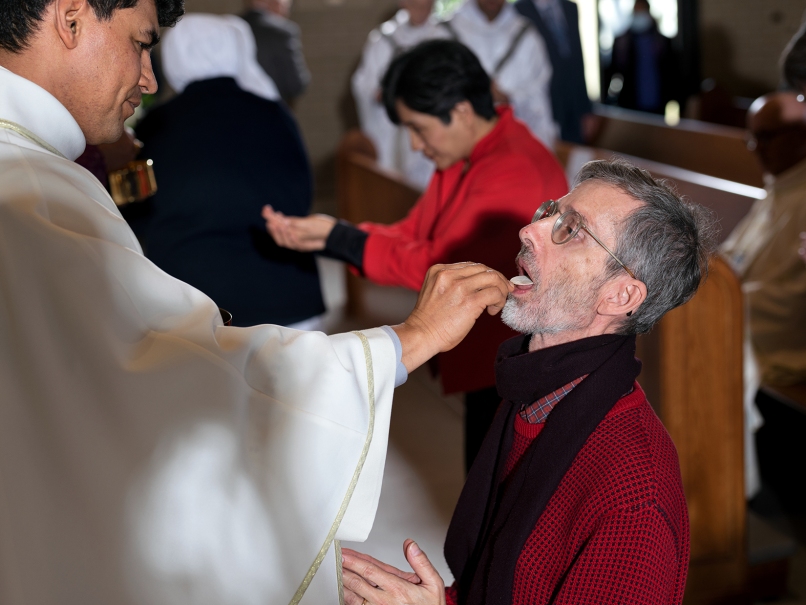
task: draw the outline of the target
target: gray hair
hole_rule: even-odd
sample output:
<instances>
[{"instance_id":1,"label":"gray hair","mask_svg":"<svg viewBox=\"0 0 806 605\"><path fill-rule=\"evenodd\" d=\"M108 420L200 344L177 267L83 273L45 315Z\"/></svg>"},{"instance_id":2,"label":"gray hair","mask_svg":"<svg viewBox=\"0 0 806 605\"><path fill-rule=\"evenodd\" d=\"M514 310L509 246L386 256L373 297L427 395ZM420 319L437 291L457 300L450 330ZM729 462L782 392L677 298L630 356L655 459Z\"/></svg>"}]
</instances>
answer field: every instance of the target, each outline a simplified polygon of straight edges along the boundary
<instances>
[{"instance_id":1,"label":"gray hair","mask_svg":"<svg viewBox=\"0 0 806 605\"><path fill-rule=\"evenodd\" d=\"M667 181L654 179L646 170L640 169L621 159L611 161L597 160L585 164L577 176L574 186L586 181L595 180L615 187L644 204L629 215L617 233L616 255L647 287L647 298L618 328L620 334L638 334L648 332L665 313L689 300L695 293L708 270L708 262L716 247L716 223L710 210L682 198ZM611 258L608 262L605 279L611 279L624 269Z\"/></svg>"}]
</instances>

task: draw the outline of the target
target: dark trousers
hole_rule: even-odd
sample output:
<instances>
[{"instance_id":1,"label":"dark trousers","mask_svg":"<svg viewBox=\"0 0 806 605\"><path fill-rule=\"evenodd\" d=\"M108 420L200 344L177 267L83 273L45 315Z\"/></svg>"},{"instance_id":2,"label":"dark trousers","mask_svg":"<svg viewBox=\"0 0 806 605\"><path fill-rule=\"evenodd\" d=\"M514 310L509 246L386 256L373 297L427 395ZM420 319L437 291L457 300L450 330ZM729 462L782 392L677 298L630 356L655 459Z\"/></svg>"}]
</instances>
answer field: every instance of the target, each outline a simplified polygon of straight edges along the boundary
<instances>
[{"instance_id":1,"label":"dark trousers","mask_svg":"<svg viewBox=\"0 0 806 605\"><path fill-rule=\"evenodd\" d=\"M465 460L466 472L468 472L479 450L488 430L492 423L496 411L501 399L495 387L490 387L481 390L465 393Z\"/></svg>"}]
</instances>

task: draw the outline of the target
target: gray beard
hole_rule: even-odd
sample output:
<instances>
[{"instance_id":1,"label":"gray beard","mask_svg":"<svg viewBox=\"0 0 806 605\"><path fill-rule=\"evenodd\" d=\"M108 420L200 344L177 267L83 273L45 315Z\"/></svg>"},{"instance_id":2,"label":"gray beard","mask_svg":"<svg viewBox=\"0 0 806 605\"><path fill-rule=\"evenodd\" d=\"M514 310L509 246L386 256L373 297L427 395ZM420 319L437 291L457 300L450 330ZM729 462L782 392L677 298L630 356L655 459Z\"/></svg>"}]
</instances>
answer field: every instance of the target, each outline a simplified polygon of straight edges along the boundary
<instances>
[{"instance_id":1,"label":"gray beard","mask_svg":"<svg viewBox=\"0 0 806 605\"><path fill-rule=\"evenodd\" d=\"M566 275L548 291L540 292L541 281L539 275L531 275L534 284L529 297L517 298L510 294L502 311L501 318L505 325L523 334L551 335L583 328L589 323L589 316L598 292L598 287L589 293L585 293L578 287L573 285L570 277Z\"/></svg>"}]
</instances>

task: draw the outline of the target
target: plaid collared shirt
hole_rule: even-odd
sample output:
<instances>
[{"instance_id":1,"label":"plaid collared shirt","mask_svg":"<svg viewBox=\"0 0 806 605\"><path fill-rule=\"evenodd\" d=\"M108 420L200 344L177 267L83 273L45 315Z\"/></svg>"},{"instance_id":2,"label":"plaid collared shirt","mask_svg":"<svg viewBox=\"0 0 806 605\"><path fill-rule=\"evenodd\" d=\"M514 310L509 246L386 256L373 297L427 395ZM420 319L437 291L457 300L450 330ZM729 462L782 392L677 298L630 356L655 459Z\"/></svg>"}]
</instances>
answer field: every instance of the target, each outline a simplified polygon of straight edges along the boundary
<instances>
[{"instance_id":1,"label":"plaid collared shirt","mask_svg":"<svg viewBox=\"0 0 806 605\"><path fill-rule=\"evenodd\" d=\"M539 424L545 422L549 414L559 401L561 400L588 376L587 374L563 386L533 403L521 409L519 413L522 419L528 423L533 424Z\"/></svg>"}]
</instances>

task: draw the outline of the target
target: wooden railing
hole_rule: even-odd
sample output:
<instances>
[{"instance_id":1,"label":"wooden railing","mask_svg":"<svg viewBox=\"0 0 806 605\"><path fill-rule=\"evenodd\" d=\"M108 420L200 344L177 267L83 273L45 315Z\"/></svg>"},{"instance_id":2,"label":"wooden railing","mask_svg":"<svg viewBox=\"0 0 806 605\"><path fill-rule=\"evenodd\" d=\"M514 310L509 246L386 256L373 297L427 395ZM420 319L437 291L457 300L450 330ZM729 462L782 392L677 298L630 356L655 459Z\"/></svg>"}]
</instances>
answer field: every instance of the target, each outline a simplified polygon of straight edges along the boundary
<instances>
[{"instance_id":1,"label":"wooden railing","mask_svg":"<svg viewBox=\"0 0 806 605\"><path fill-rule=\"evenodd\" d=\"M592 144L593 146L682 168L734 182L759 187L763 187L763 172L760 164L746 145L746 130L693 120L681 120L677 126L668 126L660 116L597 104L595 111L602 119L601 129Z\"/></svg>"}]
</instances>

